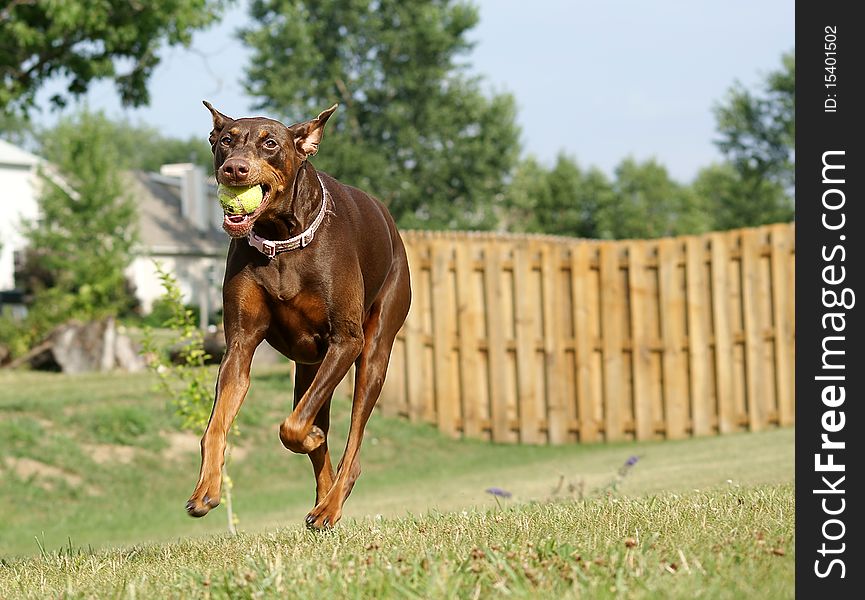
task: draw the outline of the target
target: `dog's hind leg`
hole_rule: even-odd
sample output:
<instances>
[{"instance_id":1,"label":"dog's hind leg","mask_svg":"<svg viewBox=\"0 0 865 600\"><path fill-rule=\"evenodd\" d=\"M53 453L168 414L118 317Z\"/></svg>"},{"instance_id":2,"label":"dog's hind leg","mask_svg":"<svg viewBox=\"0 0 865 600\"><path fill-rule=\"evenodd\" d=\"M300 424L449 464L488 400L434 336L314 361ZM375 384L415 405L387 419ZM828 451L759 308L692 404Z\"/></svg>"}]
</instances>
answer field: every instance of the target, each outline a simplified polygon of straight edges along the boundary
<instances>
[{"instance_id":1,"label":"dog's hind leg","mask_svg":"<svg viewBox=\"0 0 865 600\"><path fill-rule=\"evenodd\" d=\"M325 442L325 433L315 422L324 405L329 403L335 389L363 348L363 336L361 327L356 326L354 332L350 326L341 334L332 336L323 361L318 366L313 378L306 391L297 402L292 412L280 425L279 436L283 446L295 453L309 454Z\"/></svg>"},{"instance_id":2,"label":"dog's hind leg","mask_svg":"<svg viewBox=\"0 0 865 600\"><path fill-rule=\"evenodd\" d=\"M371 308L364 324L364 346L356 362L355 387L353 399L350 429L344 454L338 466L336 478L332 488L325 498L321 499L306 518L306 525L314 530L334 526L341 516L342 506L349 495L360 473L359 452L366 424L379 397L384 381L394 340L407 315L410 302L410 290L407 265L404 259L395 263L394 270L386 281L378 298Z\"/></svg>"},{"instance_id":3,"label":"dog's hind leg","mask_svg":"<svg viewBox=\"0 0 865 600\"><path fill-rule=\"evenodd\" d=\"M324 440L320 446L308 453L313 469L316 480L316 504L325 497L333 485L334 475L332 464L328 449L327 437L329 428L331 398L327 398L315 418L314 423L323 433ZM312 382L320 365L311 365L296 363L296 369L294 395L294 407L296 408Z\"/></svg>"}]
</instances>

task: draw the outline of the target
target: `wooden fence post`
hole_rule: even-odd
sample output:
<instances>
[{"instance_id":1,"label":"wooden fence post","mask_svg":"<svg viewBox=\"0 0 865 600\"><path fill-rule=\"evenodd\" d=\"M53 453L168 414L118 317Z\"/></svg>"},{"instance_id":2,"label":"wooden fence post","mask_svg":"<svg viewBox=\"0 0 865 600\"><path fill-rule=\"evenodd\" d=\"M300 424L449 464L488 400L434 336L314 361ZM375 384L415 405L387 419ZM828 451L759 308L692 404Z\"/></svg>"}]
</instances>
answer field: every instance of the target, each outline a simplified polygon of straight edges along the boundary
<instances>
[{"instance_id":1,"label":"wooden fence post","mask_svg":"<svg viewBox=\"0 0 865 600\"><path fill-rule=\"evenodd\" d=\"M692 417L692 435L706 435L713 432L713 419L714 409L710 404L712 391L714 387L711 376L713 371L709 341L709 335L706 324L711 316L706 314L711 308L711 296L706 275L706 238L689 236L686 240L686 295L688 332L689 386Z\"/></svg>"},{"instance_id":2,"label":"wooden fence post","mask_svg":"<svg viewBox=\"0 0 865 600\"><path fill-rule=\"evenodd\" d=\"M712 307L715 361L715 373L716 395L718 407L718 428L721 433L730 433L738 428L732 388L733 382L733 350L730 317L730 307L728 287L729 254L727 241L729 234L723 233L710 234L711 244L712 294Z\"/></svg>"},{"instance_id":3,"label":"wooden fence post","mask_svg":"<svg viewBox=\"0 0 865 600\"><path fill-rule=\"evenodd\" d=\"M650 392L651 361L651 347L652 337L648 321L650 317L647 307L648 301L648 290L646 257L648 242L632 241L627 243L628 261L629 268L628 273L630 303L633 397L636 439L641 440L652 439L654 433L651 396Z\"/></svg>"},{"instance_id":4,"label":"wooden fence post","mask_svg":"<svg viewBox=\"0 0 865 600\"><path fill-rule=\"evenodd\" d=\"M590 309L588 305L588 289L590 273L589 243L581 242L572 247L570 263L571 271L571 282L573 293L572 305L575 339L576 399L578 410L579 442L594 442L599 439L598 422L594 413L590 381L593 350L589 323Z\"/></svg>"},{"instance_id":5,"label":"wooden fence post","mask_svg":"<svg viewBox=\"0 0 865 600\"><path fill-rule=\"evenodd\" d=\"M789 317L793 303L795 289L790 258L792 247L793 227L787 224L778 224L771 227L771 262L773 297L773 315L775 359L775 382L778 399L779 422L780 426L791 426L795 419L795 414L793 386L794 382L794 351L793 323Z\"/></svg>"},{"instance_id":6,"label":"wooden fence post","mask_svg":"<svg viewBox=\"0 0 865 600\"><path fill-rule=\"evenodd\" d=\"M625 316L625 292L623 288L619 264L619 245L612 242L603 242L600 247L599 268L600 268L603 370L605 416L604 421L605 441L612 441L624 439L623 405L626 401L624 381L625 371L622 364L623 342L622 328Z\"/></svg>"}]
</instances>

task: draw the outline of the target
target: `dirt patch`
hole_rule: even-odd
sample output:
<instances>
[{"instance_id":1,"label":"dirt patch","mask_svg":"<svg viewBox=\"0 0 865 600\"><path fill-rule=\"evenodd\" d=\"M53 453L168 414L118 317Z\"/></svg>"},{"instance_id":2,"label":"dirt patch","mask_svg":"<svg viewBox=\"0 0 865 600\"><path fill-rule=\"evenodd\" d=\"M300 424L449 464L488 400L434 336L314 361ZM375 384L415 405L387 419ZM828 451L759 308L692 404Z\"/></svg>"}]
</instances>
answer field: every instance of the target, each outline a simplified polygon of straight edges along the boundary
<instances>
[{"instance_id":1,"label":"dirt patch","mask_svg":"<svg viewBox=\"0 0 865 600\"><path fill-rule=\"evenodd\" d=\"M50 430L54 428L54 422L44 418L35 416L31 417L34 421L38 423L42 428L46 430Z\"/></svg>"},{"instance_id":2,"label":"dirt patch","mask_svg":"<svg viewBox=\"0 0 865 600\"><path fill-rule=\"evenodd\" d=\"M200 438L195 434L188 432L169 432L162 434L163 439L168 443L168 447L162 451L163 456L170 460L175 460L187 457L191 454L197 455L200 454Z\"/></svg>"},{"instance_id":3,"label":"dirt patch","mask_svg":"<svg viewBox=\"0 0 865 600\"><path fill-rule=\"evenodd\" d=\"M29 479L35 477L38 485L44 489L49 490L53 489L53 483L49 480L54 479L61 479L71 486L76 487L80 486L83 481L81 476L66 472L57 467L43 463L33 459L27 458L7 457L4 461L5 467L22 479Z\"/></svg>"},{"instance_id":4,"label":"dirt patch","mask_svg":"<svg viewBox=\"0 0 865 600\"><path fill-rule=\"evenodd\" d=\"M129 464L135 457L136 451L133 447L115 444L83 444L82 448L95 463L102 464L113 462L124 464Z\"/></svg>"},{"instance_id":5,"label":"dirt patch","mask_svg":"<svg viewBox=\"0 0 865 600\"><path fill-rule=\"evenodd\" d=\"M162 451L163 456L169 460L175 460L187 457L191 454L195 455L196 457L200 456L200 436L189 432L169 432L162 434L163 439L168 443L168 447ZM241 461L248 455L248 449L229 443L229 452L233 461Z\"/></svg>"},{"instance_id":6,"label":"dirt patch","mask_svg":"<svg viewBox=\"0 0 865 600\"><path fill-rule=\"evenodd\" d=\"M239 446L235 444L229 444L229 449L227 454L230 453L231 460L239 462L244 460L248 454L249 448L247 447Z\"/></svg>"}]
</instances>

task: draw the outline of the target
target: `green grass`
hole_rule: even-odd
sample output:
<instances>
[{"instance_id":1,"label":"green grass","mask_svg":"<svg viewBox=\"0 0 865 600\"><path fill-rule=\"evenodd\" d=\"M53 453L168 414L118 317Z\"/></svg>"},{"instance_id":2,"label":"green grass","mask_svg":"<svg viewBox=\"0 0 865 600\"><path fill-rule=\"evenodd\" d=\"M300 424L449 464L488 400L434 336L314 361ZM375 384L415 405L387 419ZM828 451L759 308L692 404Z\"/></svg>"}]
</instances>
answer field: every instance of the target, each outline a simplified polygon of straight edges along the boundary
<instances>
[{"instance_id":1,"label":"green grass","mask_svg":"<svg viewBox=\"0 0 865 600\"><path fill-rule=\"evenodd\" d=\"M344 524L331 532L315 533L293 528L260 533L95 552L71 549L7 563L0 573L0 597L31 597L254 598L258 597L415 598L543 597L640 598L787 598L793 595L794 558L793 527L794 498L792 484L627 498L609 497L579 501L559 501L395 519L369 518Z\"/></svg>"},{"instance_id":2,"label":"green grass","mask_svg":"<svg viewBox=\"0 0 865 600\"><path fill-rule=\"evenodd\" d=\"M0 597L31 596L254 597L256 592L275 597L331 592L337 597L485 597L491 594L610 597L790 597L793 591L793 430L780 430L676 441L540 447L447 440L432 427L374 415L367 430L362 455L363 471L336 530L322 534L307 533L300 524L315 497L309 459L287 452L278 441L277 428L290 406L290 386L283 367L257 374L241 414L239 444L229 465L242 536L226 538L223 506L201 520L187 518L182 508L197 478L198 455L194 436L178 436L166 400L155 393L151 375L91 375L72 378L54 374L0 373L0 564ZM331 449L338 459L347 430L349 401L340 397L334 401ZM631 454L641 459L620 483L615 472ZM512 498L499 501L484 490L494 485L512 492Z\"/></svg>"}]
</instances>

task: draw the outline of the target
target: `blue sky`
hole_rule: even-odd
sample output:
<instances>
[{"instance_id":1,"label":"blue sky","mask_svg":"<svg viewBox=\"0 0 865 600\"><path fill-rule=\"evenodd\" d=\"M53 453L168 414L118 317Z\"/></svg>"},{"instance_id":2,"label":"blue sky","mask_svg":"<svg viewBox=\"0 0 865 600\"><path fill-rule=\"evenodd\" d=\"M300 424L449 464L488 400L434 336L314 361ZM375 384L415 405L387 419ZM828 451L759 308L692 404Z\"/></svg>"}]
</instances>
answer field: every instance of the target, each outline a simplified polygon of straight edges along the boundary
<instances>
[{"instance_id":1,"label":"blue sky","mask_svg":"<svg viewBox=\"0 0 865 600\"><path fill-rule=\"evenodd\" d=\"M723 2L672 0L613 0L591 2L558 0L480 0L480 24L469 36L477 45L467 58L490 92L508 91L516 97L524 154L532 154L550 166L561 151L575 158L583 166L598 166L609 174L626 155L642 160L655 157L680 181L690 181L699 168L721 158L711 141L716 138L712 107L736 80L755 87L766 73L779 68L781 54L794 48L794 0L735 0ZM195 36L191 49L166 49L151 82L151 106L136 110L122 110L110 83L96 85L87 96L89 106L153 126L168 135L184 138L195 134L206 138L211 121L200 100L206 99L231 116L258 114L240 82L250 54L231 33L241 22L247 23L245 1L237 2L220 24ZM50 86L39 95L43 102L51 95ZM42 115L51 122L56 115L46 112Z\"/></svg>"}]
</instances>

